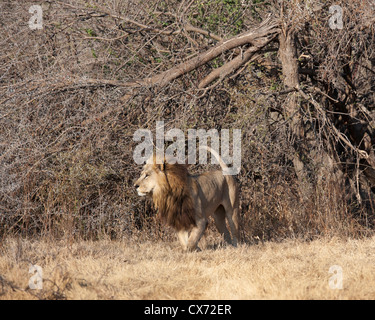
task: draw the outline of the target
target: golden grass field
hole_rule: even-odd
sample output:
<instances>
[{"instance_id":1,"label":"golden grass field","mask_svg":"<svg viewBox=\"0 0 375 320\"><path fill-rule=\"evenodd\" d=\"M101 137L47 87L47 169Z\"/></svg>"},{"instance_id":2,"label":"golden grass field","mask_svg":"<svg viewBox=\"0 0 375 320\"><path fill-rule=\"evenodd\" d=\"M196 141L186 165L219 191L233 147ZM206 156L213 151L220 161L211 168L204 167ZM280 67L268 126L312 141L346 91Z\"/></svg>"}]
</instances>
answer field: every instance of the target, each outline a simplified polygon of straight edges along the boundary
<instances>
[{"instance_id":1,"label":"golden grass field","mask_svg":"<svg viewBox=\"0 0 375 320\"><path fill-rule=\"evenodd\" d=\"M254 245L241 244L238 248L226 247L215 247L203 239L201 252L182 253L177 242L158 242L116 241L102 240L94 242L82 241L69 244L65 242L6 239L1 249L0 264L0 299L375 299L375 237L361 240L345 240L335 239L306 242L298 240L289 240L279 243L271 242ZM29 273L30 264L39 265L43 271L43 289L30 289L28 283L33 274ZM334 275L328 271L333 264L342 267L342 289L331 289L329 283Z\"/></svg>"}]
</instances>

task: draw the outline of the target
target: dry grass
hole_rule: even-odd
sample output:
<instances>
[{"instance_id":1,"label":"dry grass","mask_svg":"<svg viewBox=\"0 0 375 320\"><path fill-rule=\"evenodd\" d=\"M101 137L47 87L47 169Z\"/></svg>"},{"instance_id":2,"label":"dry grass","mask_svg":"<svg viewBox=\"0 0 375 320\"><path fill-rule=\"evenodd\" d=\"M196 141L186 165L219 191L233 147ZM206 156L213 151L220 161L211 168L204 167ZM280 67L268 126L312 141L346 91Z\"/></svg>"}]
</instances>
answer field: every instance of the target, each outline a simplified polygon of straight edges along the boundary
<instances>
[{"instance_id":1,"label":"dry grass","mask_svg":"<svg viewBox=\"0 0 375 320\"><path fill-rule=\"evenodd\" d=\"M36 298L49 299L375 299L375 237L362 240L342 240L336 239L307 242L289 240L281 243L270 242L256 245L242 245L237 248L214 248L207 239L204 251L188 254L180 252L178 243L122 241L111 241L103 240L95 242L84 241L71 243L21 240L9 239L4 243L0 260L1 279L0 299L32 299ZM30 262L43 267L43 290L28 290L29 279L32 275L28 273ZM340 265L343 271L343 290L329 288L330 273L329 268L333 265Z\"/></svg>"},{"instance_id":2,"label":"dry grass","mask_svg":"<svg viewBox=\"0 0 375 320\"><path fill-rule=\"evenodd\" d=\"M340 32L327 28L329 3L311 15L312 1L283 2L282 18L297 24L299 68L313 73L300 74L300 87L311 91L311 96L327 110L323 115L313 104L300 101L301 130L307 134L301 141L296 140L285 112L286 95L276 40L260 58L237 74L221 80L209 90L197 90L197 85L211 72L233 60L233 53L223 53L220 57L163 87L143 87L133 92L125 83L155 75L217 44L211 37L181 29L182 19L226 39L243 31L248 31L270 14L279 17L279 1L205 1L192 2L183 12L179 1L136 1L98 0L40 1L43 11L43 30L31 31L27 22L30 18L29 8L35 1L0 1L2 45L0 64L0 299L252 299L287 298L291 299L330 298L346 299L375 298L374 225L374 188L371 165L334 135L337 129L357 148L364 148L373 158L375 85L374 70L374 33L368 31L374 16L373 8L355 1L339 1L344 8L346 28ZM242 170L237 177L241 186L242 236L248 244L236 248L212 249L214 241L207 238L206 251L184 255L157 220L149 202L141 200L132 186L141 169L133 161L134 133L141 128L155 132L157 120L165 120L165 131L179 127L186 135L188 129L242 129ZM329 269L333 265L340 265L344 272L344 289L335 291L328 287ZM43 290L28 290L30 264L44 268ZM307 173L303 179L297 177L293 160L299 152ZM209 166L192 166L193 173L206 171ZM337 167L327 161L327 154L333 157ZM164 34L178 30L185 31L173 36Z\"/></svg>"}]
</instances>

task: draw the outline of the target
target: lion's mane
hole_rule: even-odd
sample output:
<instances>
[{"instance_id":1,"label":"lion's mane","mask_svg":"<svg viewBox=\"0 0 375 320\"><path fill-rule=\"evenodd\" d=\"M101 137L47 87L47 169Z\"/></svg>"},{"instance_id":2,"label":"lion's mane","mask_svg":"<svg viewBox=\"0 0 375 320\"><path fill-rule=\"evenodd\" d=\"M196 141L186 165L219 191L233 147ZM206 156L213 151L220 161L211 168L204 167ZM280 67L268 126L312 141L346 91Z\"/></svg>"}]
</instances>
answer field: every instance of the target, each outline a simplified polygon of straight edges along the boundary
<instances>
[{"instance_id":1,"label":"lion's mane","mask_svg":"<svg viewBox=\"0 0 375 320\"><path fill-rule=\"evenodd\" d=\"M165 163L163 168L164 174L159 176L160 178L158 181L159 186L158 191L153 193L153 202L155 207L160 215L161 221L174 228L178 231L181 230L188 230L196 225L195 218L195 212L194 203L190 193L192 187L188 171L185 165L177 164L170 165L172 164ZM160 167L154 166L154 170L160 170Z\"/></svg>"}]
</instances>

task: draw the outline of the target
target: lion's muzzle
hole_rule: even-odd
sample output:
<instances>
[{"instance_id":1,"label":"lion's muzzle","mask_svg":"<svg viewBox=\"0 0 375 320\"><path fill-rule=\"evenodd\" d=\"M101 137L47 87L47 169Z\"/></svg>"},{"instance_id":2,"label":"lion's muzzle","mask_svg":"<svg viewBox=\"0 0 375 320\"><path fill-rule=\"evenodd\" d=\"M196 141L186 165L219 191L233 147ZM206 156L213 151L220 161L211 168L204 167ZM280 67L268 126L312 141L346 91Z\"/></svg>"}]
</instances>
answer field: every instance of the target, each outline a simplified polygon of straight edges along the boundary
<instances>
[{"instance_id":1,"label":"lion's muzzle","mask_svg":"<svg viewBox=\"0 0 375 320\"><path fill-rule=\"evenodd\" d=\"M146 196L146 193L141 192L139 189L139 185L136 183L135 182L134 187L135 187L137 192L139 196Z\"/></svg>"}]
</instances>

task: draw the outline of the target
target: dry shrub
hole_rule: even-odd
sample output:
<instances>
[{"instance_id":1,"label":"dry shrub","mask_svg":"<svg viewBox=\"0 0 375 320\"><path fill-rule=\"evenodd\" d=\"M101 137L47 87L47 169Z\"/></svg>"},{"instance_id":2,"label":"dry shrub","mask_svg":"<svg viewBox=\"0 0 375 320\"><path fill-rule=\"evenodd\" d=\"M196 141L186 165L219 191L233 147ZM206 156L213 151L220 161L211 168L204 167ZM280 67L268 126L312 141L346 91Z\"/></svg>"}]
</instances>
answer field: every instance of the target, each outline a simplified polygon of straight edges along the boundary
<instances>
[{"instance_id":1,"label":"dry shrub","mask_svg":"<svg viewBox=\"0 0 375 320\"><path fill-rule=\"evenodd\" d=\"M371 235L372 231L371 216L359 205L353 208L354 201L348 195L349 185L339 184L330 175L322 176L317 180L313 179L321 173L321 166L315 167L307 161L310 166L309 171L313 173L308 181L299 181L295 173L292 161L294 153L293 144L288 137L289 133L287 127L280 125L282 121L271 109L265 111L263 106L252 105L246 112L245 122L249 121L252 125L250 131L246 131L243 141L243 168L239 177L241 188L241 202L243 218L243 238L250 243L269 240L280 241L287 238L294 238L310 240L319 237L353 237ZM262 101L261 96L258 100Z\"/></svg>"},{"instance_id":2,"label":"dry shrub","mask_svg":"<svg viewBox=\"0 0 375 320\"><path fill-rule=\"evenodd\" d=\"M131 185L141 170L133 161L133 134L137 129L148 128L155 132L155 121L164 119L167 129L175 127L186 132L188 128L215 129L237 128L242 130L242 169L238 177L241 187L243 227L243 239L248 242L294 237L310 239L322 235L356 236L372 232L371 218L345 196L348 186L336 184L329 180L300 182L295 175L291 161L294 150L286 120L282 116L283 97L276 93L282 89L275 45L260 61L249 63L244 73L222 81L208 91L196 90L196 86L205 75L207 70L221 65L231 57L226 54L161 88L144 87L134 93L121 84L127 81L142 78L169 68L187 57L212 44L213 40L200 34L179 34L174 37L136 27L119 18L119 14L157 28L172 29L179 26L178 20L167 14L179 7L172 2L156 2L78 1L43 2L44 30L31 31L27 24L30 17L28 10L33 1L1 2L2 18L0 22L3 54L0 59L0 234L3 239L9 235L79 238L86 239L136 237L144 239L172 239L172 234L159 223L149 201L140 200ZM237 33L257 24L270 9L259 0L253 5L241 5L242 1L224 1L227 7L206 4L210 14L204 16L198 3L189 8L189 21L202 28L207 28L223 37ZM194 166L192 172L207 170L208 166ZM310 162L310 172L318 171ZM131 98L124 103L124 94Z\"/></svg>"}]
</instances>

